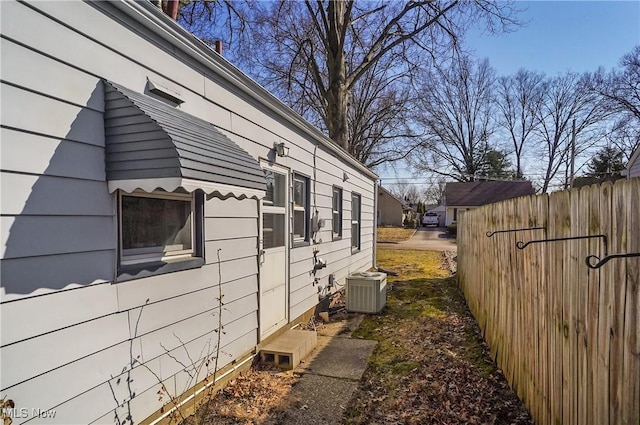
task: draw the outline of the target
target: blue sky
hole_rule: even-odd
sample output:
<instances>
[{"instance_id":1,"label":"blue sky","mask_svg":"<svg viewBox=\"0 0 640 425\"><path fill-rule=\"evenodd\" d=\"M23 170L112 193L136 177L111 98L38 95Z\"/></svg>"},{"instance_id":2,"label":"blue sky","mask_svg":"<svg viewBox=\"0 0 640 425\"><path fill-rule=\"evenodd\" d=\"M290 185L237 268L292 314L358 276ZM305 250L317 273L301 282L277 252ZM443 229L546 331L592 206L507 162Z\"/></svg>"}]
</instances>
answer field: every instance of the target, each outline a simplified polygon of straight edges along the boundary
<instances>
[{"instance_id":1,"label":"blue sky","mask_svg":"<svg viewBox=\"0 0 640 425\"><path fill-rule=\"evenodd\" d=\"M482 34L479 30L472 31L467 35L466 44L480 58L487 57L500 76L514 73L521 67L530 70L540 71L552 76L570 70L578 72L595 71L600 65L608 69L616 66L621 56L630 51L635 44L640 44L640 1L517 1L517 7L525 10L518 16L527 24L514 32L497 35Z\"/></svg>"}]
</instances>

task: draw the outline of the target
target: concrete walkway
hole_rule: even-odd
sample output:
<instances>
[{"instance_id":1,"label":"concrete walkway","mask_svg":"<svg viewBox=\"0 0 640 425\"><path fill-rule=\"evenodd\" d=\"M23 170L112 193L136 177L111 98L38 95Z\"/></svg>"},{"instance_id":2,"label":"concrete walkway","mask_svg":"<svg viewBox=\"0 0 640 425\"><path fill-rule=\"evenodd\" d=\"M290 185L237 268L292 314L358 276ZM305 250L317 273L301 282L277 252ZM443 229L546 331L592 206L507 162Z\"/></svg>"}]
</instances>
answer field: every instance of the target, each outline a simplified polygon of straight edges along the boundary
<instances>
[{"instance_id":1,"label":"concrete walkway","mask_svg":"<svg viewBox=\"0 0 640 425\"><path fill-rule=\"evenodd\" d=\"M420 250L443 251L453 251L457 252L457 247L456 240L452 238L445 228L441 227L419 227L412 237L405 241L394 243L389 243L379 242L378 247L385 249L407 249Z\"/></svg>"},{"instance_id":2,"label":"concrete walkway","mask_svg":"<svg viewBox=\"0 0 640 425\"><path fill-rule=\"evenodd\" d=\"M365 315L358 315L348 320L336 321L327 324L318 330L318 345L312 354L294 371L302 376L298 383L292 388L291 395L293 399L297 401L294 406L288 409L279 424L286 425L335 425L340 424L348 403L358 384L366 368L368 360L377 342L368 340L364 340L351 337L351 332L357 328Z\"/></svg>"},{"instance_id":3,"label":"concrete walkway","mask_svg":"<svg viewBox=\"0 0 640 425\"><path fill-rule=\"evenodd\" d=\"M300 379L292 388L291 393L292 399L296 401L278 421L279 425L340 425L347 405L356 389L365 370L370 356L377 342L355 338L350 335L359 325L366 315L358 314L347 320L339 320L335 317L317 331L318 344L315 349L293 373L300 374ZM424 228L420 227L409 240L398 243L379 243L380 248L446 251L457 251L455 239L451 238L444 228Z\"/></svg>"}]
</instances>

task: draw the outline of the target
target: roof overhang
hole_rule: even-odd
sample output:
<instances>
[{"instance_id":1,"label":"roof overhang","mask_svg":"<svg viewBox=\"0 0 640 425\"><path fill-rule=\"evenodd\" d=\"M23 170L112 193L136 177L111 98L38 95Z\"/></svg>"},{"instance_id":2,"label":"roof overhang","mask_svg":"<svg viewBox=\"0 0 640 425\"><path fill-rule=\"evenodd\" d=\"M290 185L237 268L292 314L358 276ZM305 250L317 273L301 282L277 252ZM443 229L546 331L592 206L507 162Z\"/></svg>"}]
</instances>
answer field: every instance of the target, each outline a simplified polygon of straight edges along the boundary
<instances>
[{"instance_id":1,"label":"roof overhang","mask_svg":"<svg viewBox=\"0 0 640 425\"><path fill-rule=\"evenodd\" d=\"M110 82L105 82L105 123L106 169L109 192L120 190L130 193L136 190L151 192L159 189L170 192L180 189L190 192L201 190L210 195L215 194L220 197L251 198L262 199L266 192L266 179L258 161L219 131L210 123L153 98Z\"/></svg>"}]
</instances>

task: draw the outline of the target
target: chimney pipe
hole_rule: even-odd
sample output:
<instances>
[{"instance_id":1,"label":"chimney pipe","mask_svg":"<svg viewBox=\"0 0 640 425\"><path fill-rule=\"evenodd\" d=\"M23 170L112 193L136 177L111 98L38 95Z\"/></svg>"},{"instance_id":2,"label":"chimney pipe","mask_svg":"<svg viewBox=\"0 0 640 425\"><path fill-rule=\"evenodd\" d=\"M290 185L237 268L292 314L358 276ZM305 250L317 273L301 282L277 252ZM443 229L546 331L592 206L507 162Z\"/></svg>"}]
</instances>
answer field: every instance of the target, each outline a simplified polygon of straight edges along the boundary
<instances>
[{"instance_id":1,"label":"chimney pipe","mask_svg":"<svg viewBox=\"0 0 640 425\"><path fill-rule=\"evenodd\" d=\"M167 3L165 13L172 18L172 19L177 20L178 12L179 0L168 0Z\"/></svg>"},{"instance_id":2,"label":"chimney pipe","mask_svg":"<svg viewBox=\"0 0 640 425\"><path fill-rule=\"evenodd\" d=\"M215 51L220 55L222 55L222 41L220 40L215 40Z\"/></svg>"}]
</instances>

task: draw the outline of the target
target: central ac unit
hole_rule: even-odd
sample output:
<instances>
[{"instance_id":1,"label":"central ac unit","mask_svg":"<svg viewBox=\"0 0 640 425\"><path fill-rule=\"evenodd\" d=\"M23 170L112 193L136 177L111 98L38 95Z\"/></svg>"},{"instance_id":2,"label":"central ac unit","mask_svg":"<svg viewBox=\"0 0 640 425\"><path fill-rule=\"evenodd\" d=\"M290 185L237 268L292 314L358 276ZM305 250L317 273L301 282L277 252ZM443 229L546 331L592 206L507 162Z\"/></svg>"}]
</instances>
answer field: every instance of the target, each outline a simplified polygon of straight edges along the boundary
<instances>
[{"instance_id":1,"label":"central ac unit","mask_svg":"<svg viewBox=\"0 0 640 425\"><path fill-rule=\"evenodd\" d=\"M380 272L358 272L348 276L346 280L346 288L347 310L352 312L373 313L379 313L386 304L386 282L387 274Z\"/></svg>"}]
</instances>

